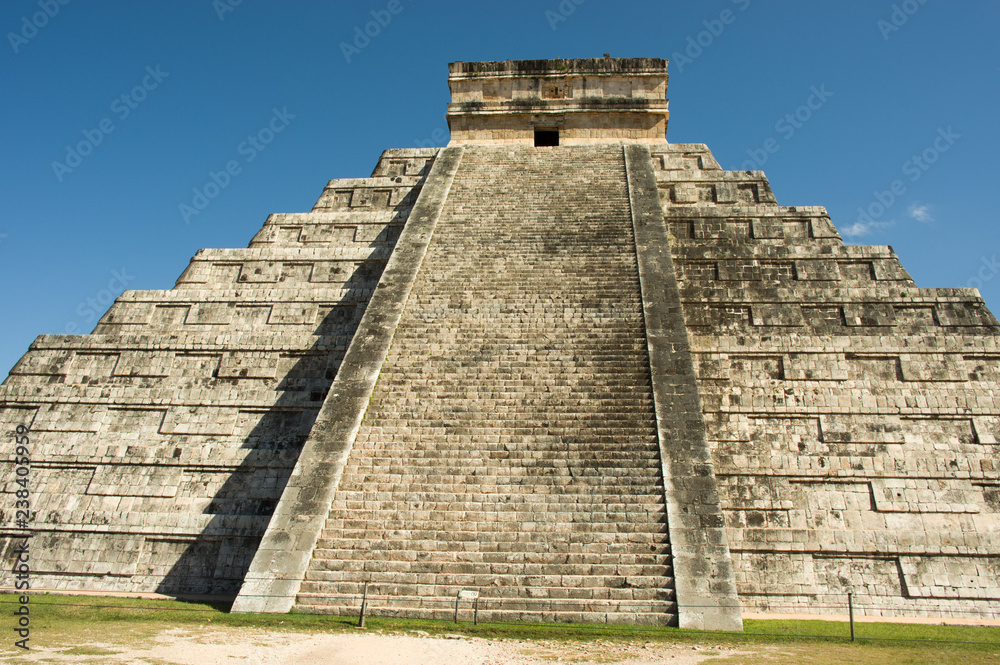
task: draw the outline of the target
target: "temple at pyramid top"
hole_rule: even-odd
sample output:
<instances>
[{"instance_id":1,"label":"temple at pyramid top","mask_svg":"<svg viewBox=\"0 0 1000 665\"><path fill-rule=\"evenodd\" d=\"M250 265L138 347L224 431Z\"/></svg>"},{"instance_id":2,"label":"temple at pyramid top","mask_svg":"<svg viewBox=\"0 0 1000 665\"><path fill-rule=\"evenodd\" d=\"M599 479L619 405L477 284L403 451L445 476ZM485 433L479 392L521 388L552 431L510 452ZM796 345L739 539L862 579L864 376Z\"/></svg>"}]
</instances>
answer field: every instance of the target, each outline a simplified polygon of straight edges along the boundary
<instances>
[{"instance_id":1,"label":"temple at pyramid top","mask_svg":"<svg viewBox=\"0 0 1000 665\"><path fill-rule=\"evenodd\" d=\"M451 134L451 145L476 144L562 145L642 143L665 143L668 118L667 83L667 60L658 58L604 58L477 62L457 62L449 64L449 82L451 97L447 115Z\"/></svg>"}]
</instances>

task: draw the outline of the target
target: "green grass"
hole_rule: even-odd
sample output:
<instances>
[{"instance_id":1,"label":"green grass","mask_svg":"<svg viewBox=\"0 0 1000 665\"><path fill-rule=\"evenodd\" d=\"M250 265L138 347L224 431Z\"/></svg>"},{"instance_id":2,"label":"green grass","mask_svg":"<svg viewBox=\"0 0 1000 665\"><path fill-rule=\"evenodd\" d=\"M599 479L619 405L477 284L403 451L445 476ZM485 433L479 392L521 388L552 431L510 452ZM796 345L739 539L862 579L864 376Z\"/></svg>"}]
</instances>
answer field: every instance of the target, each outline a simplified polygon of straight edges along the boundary
<instances>
[{"instance_id":1,"label":"green grass","mask_svg":"<svg viewBox=\"0 0 1000 665\"><path fill-rule=\"evenodd\" d=\"M983 627L880 623L856 623L857 642L851 644L846 623L815 621L747 620L743 634L596 624L480 624L367 617L366 630L401 633L419 631L432 635L457 634L494 639L543 640L547 642L603 642L697 646L701 648L735 648L744 654L717 658L710 662L735 665L802 663L809 665L841 663L909 664L926 663L959 663L963 665L1000 665L1000 627ZM241 627L309 632L357 631L356 618L301 614L272 615L230 614L227 606L185 602L71 596L35 595L31 597L31 645L62 648L62 654L95 654L106 646L111 654L117 646L147 643L157 634L170 628ZM17 605L16 595L0 595L0 622L0 631L6 634L13 625L12 611ZM0 644L0 653L16 653L10 638Z\"/></svg>"}]
</instances>

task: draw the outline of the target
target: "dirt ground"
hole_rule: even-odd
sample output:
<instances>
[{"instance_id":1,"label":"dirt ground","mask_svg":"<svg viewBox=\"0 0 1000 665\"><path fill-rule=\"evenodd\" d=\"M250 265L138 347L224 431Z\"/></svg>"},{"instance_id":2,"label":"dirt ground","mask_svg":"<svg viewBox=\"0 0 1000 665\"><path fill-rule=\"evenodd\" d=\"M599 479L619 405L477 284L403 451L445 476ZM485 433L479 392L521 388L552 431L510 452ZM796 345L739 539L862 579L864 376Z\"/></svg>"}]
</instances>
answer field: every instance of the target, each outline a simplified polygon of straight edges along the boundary
<instances>
[{"instance_id":1,"label":"dirt ground","mask_svg":"<svg viewBox=\"0 0 1000 665\"><path fill-rule=\"evenodd\" d=\"M440 637L362 633L313 634L259 629L206 627L202 629L174 628L137 641L123 635L62 647L33 647L30 652L14 655L13 663L77 663L175 665L401 665L532 665L558 662L587 663L616 663L622 665L691 665L738 653L732 649L685 645L643 644L621 644L605 641L565 643L542 641L490 640L460 636Z\"/></svg>"}]
</instances>

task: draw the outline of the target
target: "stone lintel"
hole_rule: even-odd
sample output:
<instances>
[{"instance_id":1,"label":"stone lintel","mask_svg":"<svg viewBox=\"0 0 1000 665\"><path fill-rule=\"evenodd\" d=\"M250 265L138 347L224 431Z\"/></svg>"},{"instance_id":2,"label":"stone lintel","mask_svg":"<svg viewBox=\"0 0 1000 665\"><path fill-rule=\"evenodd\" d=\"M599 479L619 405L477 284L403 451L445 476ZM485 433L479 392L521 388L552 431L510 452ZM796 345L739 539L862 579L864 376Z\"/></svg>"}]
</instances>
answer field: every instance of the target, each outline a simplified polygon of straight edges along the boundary
<instances>
[{"instance_id":1,"label":"stone lintel","mask_svg":"<svg viewBox=\"0 0 1000 665\"><path fill-rule=\"evenodd\" d=\"M602 75L648 74L666 76L668 60L661 58L588 58L566 59L559 58L548 60L518 60L471 62L458 61L449 64L449 78L480 77L485 75L500 76L518 76L566 75L575 74Z\"/></svg>"},{"instance_id":2,"label":"stone lintel","mask_svg":"<svg viewBox=\"0 0 1000 665\"><path fill-rule=\"evenodd\" d=\"M641 145L626 145L624 149L627 173L656 413L679 622L680 627L710 630L742 630L741 612L718 492L675 273L649 149Z\"/></svg>"},{"instance_id":3,"label":"stone lintel","mask_svg":"<svg viewBox=\"0 0 1000 665\"><path fill-rule=\"evenodd\" d=\"M324 527L336 490L407 299L420 267L462 156L463 148L446 148L439 154L347 351L343 362L275 510L232 609L236 612L282 613L291 611L317 541Z\"/></svg>"}]
</instances>

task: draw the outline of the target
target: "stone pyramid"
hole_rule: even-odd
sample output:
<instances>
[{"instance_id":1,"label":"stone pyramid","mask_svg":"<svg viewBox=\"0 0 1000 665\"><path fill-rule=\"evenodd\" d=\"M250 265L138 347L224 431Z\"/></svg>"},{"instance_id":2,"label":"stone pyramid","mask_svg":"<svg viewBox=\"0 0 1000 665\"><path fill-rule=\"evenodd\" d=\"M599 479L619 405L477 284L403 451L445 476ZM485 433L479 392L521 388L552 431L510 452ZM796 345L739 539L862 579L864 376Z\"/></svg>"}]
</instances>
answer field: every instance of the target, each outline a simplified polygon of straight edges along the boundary
<instances>
[{"instance_id":1,"label":"stone pyramid","mask_svg":"<svg viewBox=\"0 0 1000 665\"><path fill-rule=\"evenodd\" d=\"M330 181L311 213L271 215L246 249L200 250L171 291L126 291L88 336L39 336L0 388L0 423L4 432L3 587L25 525L33 530L33 589L235 597L234 611L357 613L366 583L372 614L444 618L471 607L458 593L476 590L481 620L581 621L740 629L743 612L843 614L851 591L857 610L876 615L994 617L1000 596L999 325L974 289L918 289L889 247L845 247L823 207L779 207L761 171L723 171L704 145L667 143L666 60L602 59L452 63L448 147L385 151L370 178ZM14 431L30 427L32 519L19 524L15 511Z\"/></svg>"}]
</instances>

